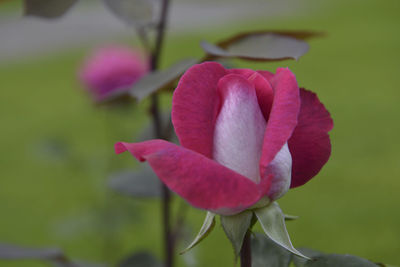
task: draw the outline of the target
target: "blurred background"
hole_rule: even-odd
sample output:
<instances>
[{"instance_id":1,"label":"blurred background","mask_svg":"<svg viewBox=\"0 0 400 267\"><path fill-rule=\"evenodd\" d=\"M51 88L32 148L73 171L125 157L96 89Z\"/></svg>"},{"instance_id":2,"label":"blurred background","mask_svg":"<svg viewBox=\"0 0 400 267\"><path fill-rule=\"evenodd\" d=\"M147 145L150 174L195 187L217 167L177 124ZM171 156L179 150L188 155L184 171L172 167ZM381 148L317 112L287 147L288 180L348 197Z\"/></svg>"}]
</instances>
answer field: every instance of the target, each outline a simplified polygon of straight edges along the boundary
<instances>
[{"instance_id":1,"label":"blurred background","mask_svg":"<svg viewBox=\"0 0 400 267\"><path fill-rule=\"evenodd\" d=\"M81 1L59 20L22 18L22 1L4 0L0 4L0 115L1 121L0 158L1 168L0 191L0 242L37 247L57 246L63 249L70 257L89 261L114 263L135 250L150 250L161 259L162 251L159 202L120 196L107 186L109 173L120 168L134 168L138 164L128 155L114 156L113 145L116 141L130 141L139 136L149 121L146 117L149 103L145 101L129 108L117 109L96 106L82 88L76 75L86 55L94 48L109 43L139 45L134 31L119 21L98 1ZM309 0L240 1L226 0L210 1L176 0L172 2L168 31L161 64L164 68L185 57L200 57L204 54L198 44L202 40L213 42L242 31L271 29L286 30L313 30L325 32L325 37L310 40L311 50L298 61L285 61L277 63L254 63L235 61L236 66L274 71L278 67L289 67L296 75L300 86L316 92L333 117L336 126L331 133L332 157L318 176L302 187L292 190L279 202L285 213L301 216L298 220L286 223L295 247L308 247L331 253L349 253L375 261L399 265L400 239L400 143L398 139L400 128L400 74L400 37L398 33L400 2L396 0L334 0L321 1ZM197 247L184 256L178 256L180 266L230 266L234 263L231 247L218 223L211 235ZM205 211L187 208L187 238L178 247L183 248L201 227ZM0 260L0 266L48 266L34 261L12 262ZM163 94L163 109L167 109L172 95ZM179 206L181 200L175 198L174 205Z\"/></svg>"}]
</instances>

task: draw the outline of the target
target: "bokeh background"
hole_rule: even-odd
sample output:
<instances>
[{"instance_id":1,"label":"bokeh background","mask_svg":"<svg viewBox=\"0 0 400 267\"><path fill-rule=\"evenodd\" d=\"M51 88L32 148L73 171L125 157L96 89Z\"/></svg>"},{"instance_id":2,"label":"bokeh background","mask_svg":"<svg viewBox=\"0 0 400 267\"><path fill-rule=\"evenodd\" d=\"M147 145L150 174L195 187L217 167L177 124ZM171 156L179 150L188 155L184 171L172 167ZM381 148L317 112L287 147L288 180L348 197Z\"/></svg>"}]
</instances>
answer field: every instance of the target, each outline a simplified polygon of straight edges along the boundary
<instances>
[{"instance_id":1,"label":"bokeh background","mask_svg":"<svg viewBox=\"0 0 400 267\"><path fill-rule=\"evenodd\" d=\"M160 206L157 200L134 199L116 194L107 186L109 173L119 168L134 168L138 164L128 155L114 156L113 144L119 140L129 141L140 135L141 128L146 127L148 101L127 109L115 109L96 107L82 89L77 78L78 67L93 47L113 43L138 45L134 32L115 18L97 1L85 1L75 6L62 19L51 21L21 17L22 2L0 1L0 116L1 120L0 159L1 167L0 190L0 242L39 247L56 246L61 248L72 258L112 263L136 250L149 250L162 257ZM398 140L400 129L400 69L399 0L356 0L230 1L226 0L210 1L178 0L172 2L170 25L162 58L163 68L184 57L202 56L199 40L215 41L244 30L269 29L293 30L307 29L325 32L326 37L310 40L310 52L298 61L285 61L277 63L250 63L235 61L238 66L274 70L279 66L288 66L295 72L300 85L316 92L331 113L335 123L331 136L333 150L330 160L317 177L301 188L291 190L279 203L286 213L300 216L299 220L286 224L295 246L314 248L325 252L350 253L378 262L400 265L400 144ZM212 234L190 253L178 257L180 266L232 266L233 258L229 242L218 224ZM201 225L205 212L190 207L187 212L187 237L193 237ZM47 266L42 263L28 261L16 262L0 261L0 266ZM172 95L164 94L162 108L167 109ZM181 201L177 198L173 201L178 206ZM180 248L188 244L188 240L180 244Z\"/></svg>"}]
</instances>

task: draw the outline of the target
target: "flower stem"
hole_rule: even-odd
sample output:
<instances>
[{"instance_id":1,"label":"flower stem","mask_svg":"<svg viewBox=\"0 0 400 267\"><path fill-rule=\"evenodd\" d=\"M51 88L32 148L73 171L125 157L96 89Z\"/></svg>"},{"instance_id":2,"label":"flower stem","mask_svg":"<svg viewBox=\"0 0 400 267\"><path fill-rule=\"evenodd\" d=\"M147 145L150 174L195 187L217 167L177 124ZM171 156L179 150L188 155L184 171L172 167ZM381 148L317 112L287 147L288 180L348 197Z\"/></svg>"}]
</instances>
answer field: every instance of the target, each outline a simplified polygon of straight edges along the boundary
<instances>
[{"instance_id":1,"label":"flower stem","mask_svg":"<svg viewBox=\"0 0 400 267\"><path fill-rule=\"evenodd\" d=\"M169 190L163 183L162 185L162 195L163 199L162 203L163 217L164 242L165 252L165 266L168 267L172 267L174 262L174 244L171 230L170 219L170 203L171 195Z\"/></svg>"},{"instance_id":2,"label":"flower stem","mask_svg":"<svg viewBox=\"0 0 400 267\"><path fill-rule=\"evenodd\" d=\"M170 218L171 210L170 205L171 195L169 189L162 183L162 224L164 236L165 267L172 267L174 260L174 243L172 239L172 235L170 223ZM151 58L151 70L154 71L159 68L159 62L163 45L169 5L169 0L163 0L161 10L161 16L157 31L154 50L152 51ZM153 119L154 129L156 138L164 138L162 130L162 124L159 107L159 103L158 94L154 93L151 97L151 112Z\"/></svg>"},{"instance_id":3,"label":"flower stem","mask_svg":"<svg viewBox=\"0 0 400 267\"><path fill-rule=\"evenodd\" d=\"M170 218L171 208L170 209L171 195L169 189L161 182L162 204L162 222L164 241L164 247L165 267L172 267L173 265L174 247L174 243L172 238L172 234L170 222L171 222ZM160 115L158 100L158 94L153 94L151 98L152 102L151 111L152 117L153 119L154 131L156 138L164 138L164 135L162 131L162 123Z\"/></svg>"},{"instance_id":4,"label":"flower stem","mask_svg":"<svg viewBox=\"0 0 400 267\"><path fill-rule=\"evenodd\" d=\"M247 231L243 243L240 253L240 257L241 267L251 267L252 264L251 259L251 235L250 231Z\"/></svg>"}]
</instances>

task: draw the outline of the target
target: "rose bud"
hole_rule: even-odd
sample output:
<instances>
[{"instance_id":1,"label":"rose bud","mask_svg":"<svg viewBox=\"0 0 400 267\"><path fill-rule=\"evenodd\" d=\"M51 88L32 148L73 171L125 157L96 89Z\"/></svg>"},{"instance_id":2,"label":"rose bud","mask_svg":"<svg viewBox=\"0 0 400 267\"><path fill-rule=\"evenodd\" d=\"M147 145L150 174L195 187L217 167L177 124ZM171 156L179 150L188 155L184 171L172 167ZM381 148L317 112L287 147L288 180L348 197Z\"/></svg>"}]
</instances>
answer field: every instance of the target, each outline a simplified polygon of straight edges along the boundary
<instances>
[{"instance_id":1,"label":"rose bud","mask_svg":"<svg viewBox=\"0 0 400 267\"><path fill-rule=\"evenodd\" d=\"M149 65L148 61L140 51L132 49L128 47L116 46L110 46L95 50L89 58L85 62L79 74L80 79L96 102L100 102L112 96L129 90L134 83L149 71Z\"/></svg>"},{"instance_id":2,"label":"rose bud","mask_svg":"<svg viewBox=\"0 0 400 267\"><path fill-rule=\"evenodd\" d=\"M209 211L201 232L203 236L211 227L215 214L223 215L221 219L225 231L236 248L240 250L241 242L252 220L252 216L256 216L268 236L275 241L297 255L301 255L291 244L284 223L284 216L277 203L273 201L283 196L289 189L303 185L318 173L330 156L331 146L328 132L333 128L333 122L328 112L314 93L298 87L295 75L287 68L278 68L275 74L265 71L255 71L248 69L226 69L218 63L207 62L191 67L182 77L173 95L172 108L172 121L181 146L162 140L152 140L139 143L117 143L115 147L118 154L127 150L140 161L147 161L161 180L168 187L192 205ZM235 229L239 225L244 225L238 234L228 229ZM202 238L197 238L191 246Z\"/></svg>"}]
</instances>

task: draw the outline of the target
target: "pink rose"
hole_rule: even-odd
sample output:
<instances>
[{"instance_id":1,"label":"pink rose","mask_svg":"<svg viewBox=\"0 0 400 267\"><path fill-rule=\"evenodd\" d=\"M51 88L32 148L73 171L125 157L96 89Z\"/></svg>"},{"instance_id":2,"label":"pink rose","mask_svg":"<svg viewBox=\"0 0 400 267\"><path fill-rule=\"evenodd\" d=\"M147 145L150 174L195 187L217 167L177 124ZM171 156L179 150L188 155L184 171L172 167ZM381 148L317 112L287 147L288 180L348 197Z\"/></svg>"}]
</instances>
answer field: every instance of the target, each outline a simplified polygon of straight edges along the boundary
<instances>
[{"instance_id":1,"label":"pink rose","mask_svg":"<svg viewBox=\"0 0 400 267\"><path fill-rule=\"evenodd\" d=\"M101 101L118 91L127 91L135 82L149 71L149 65L148 61L140 52L127 47L113 46L98 49L87 59L79 75L83 84L92 95L95 101Z\"/></svg>"},{"instance_id":2,"label":"pink rose","mask_svg":"<svg viewBox=\"0 0 400 267\"><path fill-rule=\"evenodd\" d=\"M295 76L289 69L281 68L274 74L267 71L255 71L248 69L226 69L216 62L206 62L192 67L183 75L174 93L172 107L172 119L176 133L182 146L178 146L163 140L154 140L138 143L116 143L116 152L121 153L127 150L140 161L147 161L161 180L172 190L196 207L204 209L223 215L230 215L238 213L254 205L261 200L272 201L284 195L288 189L302 185L318 173L330 156L331 147L328 132L333 128L333 122L328 112L314 93L298 87Z\"/></svg>"}]
</instances>

